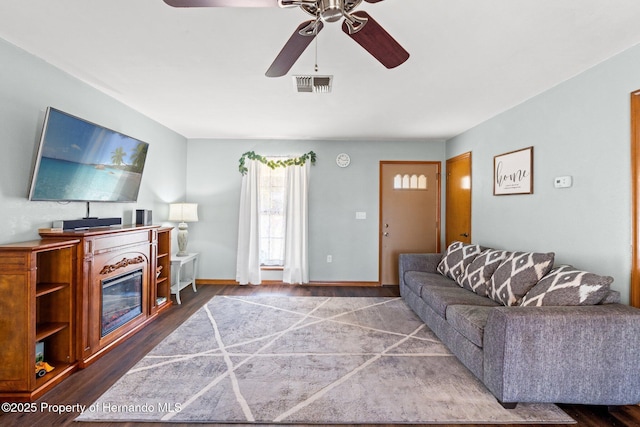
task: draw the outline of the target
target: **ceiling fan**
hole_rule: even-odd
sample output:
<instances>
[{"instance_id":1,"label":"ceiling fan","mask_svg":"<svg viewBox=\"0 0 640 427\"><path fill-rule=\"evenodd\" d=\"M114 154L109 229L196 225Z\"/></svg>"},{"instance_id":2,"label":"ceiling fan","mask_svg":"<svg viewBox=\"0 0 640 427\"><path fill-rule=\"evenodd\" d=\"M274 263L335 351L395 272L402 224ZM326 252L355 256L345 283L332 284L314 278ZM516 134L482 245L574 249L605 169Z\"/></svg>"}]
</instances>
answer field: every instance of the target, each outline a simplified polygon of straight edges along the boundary
<instances>
[{"instance_id":1,"label":"ceiling fan","mask_svg":"<svg viewBox=\"0 0 640 427\"><path fill-rule=\"evenodd\" d=\"M409 57L409 53L381 26L366 11L353 11L361 4L363 0L163 0L167 4L174 7L299 7L315 18L299 25L269 68L266 73L266 77L280 77L286 74L308 46L322 29L325 23L335 22L343 18L342 31L359 44L388 69L393 68L405 62ZM383 0L364 0L369 3L376 3Z\"/></svg>"}]
</instances>

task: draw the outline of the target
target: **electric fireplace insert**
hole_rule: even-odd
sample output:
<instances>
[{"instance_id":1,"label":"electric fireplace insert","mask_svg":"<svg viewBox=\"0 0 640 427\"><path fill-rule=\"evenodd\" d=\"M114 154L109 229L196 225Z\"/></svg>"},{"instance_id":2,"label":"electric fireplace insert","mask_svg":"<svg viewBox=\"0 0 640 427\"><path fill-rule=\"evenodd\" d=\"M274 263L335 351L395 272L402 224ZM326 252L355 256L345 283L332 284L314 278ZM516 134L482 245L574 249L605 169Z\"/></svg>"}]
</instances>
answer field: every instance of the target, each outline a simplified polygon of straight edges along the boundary
<instances>
[{"instance_id":1,"label":"electric fireplace insert","mask_svg":"<svg viewBox=\"0 0 640 427\"><path fill-rule=\"evenodd\" d=\"M142 294L143 270L140 269L115 277L104 280L102 282L101 327L101 338L124 325L133 319L142 314Z\"/></svg>"}]
</instances>

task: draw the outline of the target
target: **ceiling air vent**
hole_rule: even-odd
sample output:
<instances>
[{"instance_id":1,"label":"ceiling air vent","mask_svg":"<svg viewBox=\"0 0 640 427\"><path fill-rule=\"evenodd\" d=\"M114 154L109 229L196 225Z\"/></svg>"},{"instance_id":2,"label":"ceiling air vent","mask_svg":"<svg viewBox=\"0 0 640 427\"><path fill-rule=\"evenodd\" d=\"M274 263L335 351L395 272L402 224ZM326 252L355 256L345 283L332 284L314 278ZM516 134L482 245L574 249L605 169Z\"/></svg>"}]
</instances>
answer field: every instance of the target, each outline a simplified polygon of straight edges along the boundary
<instances>
[{"instance_id":1,"label":"ceiling air vent","mask_svg":"<svg viewBox=\"0 0 640 427\"><path fill-rule=\"evenodd\" d=\"M333 76L317 76L294 76L294 82L297 92L302 93L330 93Z\"/></svg>"}]
</instances>

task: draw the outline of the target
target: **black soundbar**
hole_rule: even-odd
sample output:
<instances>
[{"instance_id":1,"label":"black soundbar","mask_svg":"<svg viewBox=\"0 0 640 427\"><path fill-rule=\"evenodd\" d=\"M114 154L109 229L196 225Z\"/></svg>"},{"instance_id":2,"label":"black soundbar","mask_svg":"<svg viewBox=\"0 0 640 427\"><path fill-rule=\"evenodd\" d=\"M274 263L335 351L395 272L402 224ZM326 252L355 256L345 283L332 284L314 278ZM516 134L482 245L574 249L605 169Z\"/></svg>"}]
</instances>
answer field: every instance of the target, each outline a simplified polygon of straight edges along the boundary
<instances>
[{"instance_id":1,"label":"black soundbar","mask_svg":"<svg viewBox=\"0 0 640 427\"><path fill-rule=\"evenodd\" d=\"M52 228L57 229L69 230L88 229L88 228L105 227L117 225L122 225L122 218L83 218L85 219L72 220L68 220L54 221Z\"/></svg>"}]
</instances>

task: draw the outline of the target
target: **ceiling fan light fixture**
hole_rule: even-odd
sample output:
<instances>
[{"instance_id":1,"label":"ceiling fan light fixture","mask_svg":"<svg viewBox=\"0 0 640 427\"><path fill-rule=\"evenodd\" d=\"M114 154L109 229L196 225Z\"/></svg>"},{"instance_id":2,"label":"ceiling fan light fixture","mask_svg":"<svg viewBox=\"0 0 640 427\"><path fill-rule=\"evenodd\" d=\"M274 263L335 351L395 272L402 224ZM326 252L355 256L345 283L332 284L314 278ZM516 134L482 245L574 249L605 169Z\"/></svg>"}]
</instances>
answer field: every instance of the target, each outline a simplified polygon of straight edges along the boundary
<instances>
[{"instance_id":1,"label":"ceiling fan light fixture","mask_svg":"<svg viewBox=\"0 0 640 427\"><path fill-rule=\"evenodd\" d=\"M331 92L333 76L325 76L309 75L303 76L299 75L297 76L293 76L295 90L299 93L329 93Z\"/></svg>"},{"instance_id":2,"label":"ceiling fan light fixture","mask_svg":"<svg viewBox=\"0 0 640 427\"><path fill-rule=\"evenodd\" d=\"M319 5L319 15L321 19L325 22L335 22L339 20L343 17L344 13L344 0L320 0Z\"/></svg>"}]
</instances>

